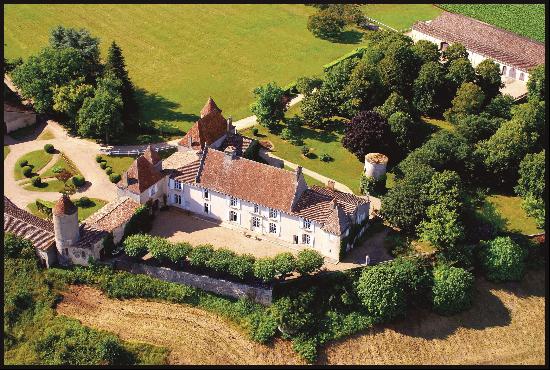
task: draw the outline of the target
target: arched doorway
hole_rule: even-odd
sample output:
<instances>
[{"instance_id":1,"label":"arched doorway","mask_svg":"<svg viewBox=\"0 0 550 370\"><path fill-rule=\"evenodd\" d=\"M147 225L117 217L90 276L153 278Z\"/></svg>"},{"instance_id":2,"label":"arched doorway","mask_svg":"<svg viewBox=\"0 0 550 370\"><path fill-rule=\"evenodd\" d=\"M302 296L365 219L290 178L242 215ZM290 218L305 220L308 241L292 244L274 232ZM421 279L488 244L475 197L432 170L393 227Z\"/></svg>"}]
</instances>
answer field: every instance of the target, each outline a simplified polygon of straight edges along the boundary
<instances>
[{"instance_id":1,"label":"arched doorway","mask_svg":"<svg viewBox=\"0 0 550 370\"><path fill-rule=\"evenodd\" d=\"M516 70L513 66L511 69L510 67L509 73L509 77L514 78L515 80L516 76Z\"/></svg>"},{"instance_id":2,"label":"arched doorway","mask_svg":"<svg viewBox=\"0 0 550 370\"><path fill-rule=\"evenodd\" d=\"M507 68L504 64L504 66L502 66L501 76L502 75L506 76L507 72Z\"/></svg>"}]
</instances>

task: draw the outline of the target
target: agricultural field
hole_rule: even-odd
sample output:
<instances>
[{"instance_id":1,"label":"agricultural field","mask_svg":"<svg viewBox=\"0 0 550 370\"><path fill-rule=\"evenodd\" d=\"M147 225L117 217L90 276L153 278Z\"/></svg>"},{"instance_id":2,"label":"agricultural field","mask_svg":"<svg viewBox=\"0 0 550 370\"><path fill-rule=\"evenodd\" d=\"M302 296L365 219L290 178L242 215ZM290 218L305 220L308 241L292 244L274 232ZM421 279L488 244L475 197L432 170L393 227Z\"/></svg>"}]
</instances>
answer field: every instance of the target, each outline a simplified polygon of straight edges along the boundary
<instances>
[{"instance_id":1,"label":"agricultural field","mask_svg":"<svg viewBox=\"0 0 550 370\"><path fill-rule=\"evenodd\" d=\"M363 7L363 13L368 17L383 23L397 30L401 30L409 28L417 21L435 19L441 12L442 10L431 4L369 4L364 6Z\"/></svg>"},{"instance_id":2,"label":"agricultural field","mask_svg":"<svg viewBox=\"0 0 550 370\"><path fill-rule=\"evenodd\" d=\"M131 79L140 90L139 97L146 121L153 121L164 130L177 134L187 130L198 117L199 112L209 96L213 97L226 116L236 120L251 115L249 107L253 100L252 89L273 80L283 86L301 76L320 73L323 65L356 48L358 44L333 43L314 37L306 28L308 16L316 11L313 7L296 4L278 5L241 4L237 5L145 5L23 4L4 5L4 53L7 58L28 57L47 44L50 29L59 24L68 27L85 27L101 39L102 58L113 39L122 47Z\"/></svg>"},{"instance_id":3,"label":"agricultural field","mask_svg":"<svg viewBox=\"0 0 550 370\"><path fill-rule=\"evenodd\" d=\"M448 11L462 14L518 34L541 42L545 42L545 4L439 4L440 7Z\"/></svg>"}]
</instances>

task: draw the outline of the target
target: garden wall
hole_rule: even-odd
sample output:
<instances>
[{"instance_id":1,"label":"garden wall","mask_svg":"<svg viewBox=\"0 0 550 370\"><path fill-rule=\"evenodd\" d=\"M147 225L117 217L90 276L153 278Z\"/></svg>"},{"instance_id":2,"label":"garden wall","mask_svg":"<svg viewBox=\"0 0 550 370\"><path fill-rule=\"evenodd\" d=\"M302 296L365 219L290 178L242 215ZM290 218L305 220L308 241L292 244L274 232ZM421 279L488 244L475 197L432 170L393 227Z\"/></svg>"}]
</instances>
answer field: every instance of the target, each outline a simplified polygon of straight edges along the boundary
<instances>
[{"instance_id":1,"label":"garden wall","mask_svg":"<svg viewBox=\"0 0 550 370\"><path fill-rule=\"evenodd\" d=\"M144 274L165 281L192 286L207 291L217 294L237 298L241 298L245 297L263 305L271 305L272 301L272 289L267 289L210 277L182 271L176 271L168 268L152 266L141 263L135 263L117 260L115 266L115 268L127 271L136 274Z\"/></svg>"}]
</instances>

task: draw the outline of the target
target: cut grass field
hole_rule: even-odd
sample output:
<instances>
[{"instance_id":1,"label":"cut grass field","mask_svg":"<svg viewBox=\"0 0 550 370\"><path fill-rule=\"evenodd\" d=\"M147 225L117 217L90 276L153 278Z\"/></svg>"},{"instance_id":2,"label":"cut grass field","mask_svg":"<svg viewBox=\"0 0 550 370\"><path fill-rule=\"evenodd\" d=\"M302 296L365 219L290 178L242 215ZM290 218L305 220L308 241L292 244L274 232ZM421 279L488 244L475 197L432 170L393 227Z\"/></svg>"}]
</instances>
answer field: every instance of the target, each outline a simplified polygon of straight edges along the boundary
<instances>
[{"instance_id":1,"label":"cut grass field","mask_svg":"<svg viewBox=\"0 0 550 370\"><path fill-rule=\"evenodd\" d=\"M493 215L492 219L498 224L500 224L506 231L513 232L517 232L528 235L542 232L544 231L537 228L535 221L532 217L529 217L521 207L522 200L519 196L501 195L491 195L486 198L486 202L483 207L484 214Z\"/></svg>"},{"instance_id":2,"label":"cut grass field","mask_svg":"<svg viewBox=\"0 0 550 370\"><path fill-rule=\"evenodd\" d=\"M383 23L397 30L401 30L409 28L417 21L434 19L440 14L442 10L431 4L369 4L362 7L364 14L368 17Z\"/></svg>"},{"instance_id":3,"label":"cut grass field","mask_svg":"<svg viewBox=\"0 0 550 370\"><path fill-rule=\"evenodd\" d=\"M52 154L48 153L41 149L27 153L17 160L14 169L14 176L16 180L23 179L24 177L20 163L25 160L27 160L29 165L33 166L33 173L37 173L48 164L51 160L53 156Z\"/></svg>"},{"instance_id":4,"label":"cut grass field","mask_svg":"<svg viewBox=\"0 0 550 370\"><path fill-rule=\"evenodd\" d=\"M90 206L86 207L81 206L78 201L81 198L73 198L72 200L74 204L78 206L78 217L79 221L82 221L103 207L107 202L101 199L95 198L89 198L92 203ZM34 202L27 204L27 207L31 213L40 218L47 219L46 215L38 210L35 203ZM44 200L40 200L49 206L52 206L56 203Z\"/></svg>"},{"instance_id":5,"label":"cut grass field","mask_svg":"<svg viewBox=\"0 0 550 370\"><path fill-rule=\"evenodd\" d=\"M493 25L518 34L541 42L545 42L545 4L439 4L440 7L448 11L462 14Z\"/></svg>"},{"instance_id":6,"label":"cut grass field","mask_svg":"<svg viewBox=\"0 0 550 370\"><path fill-rule=\"evenodd\" d=\"M226 116L232 116L235 120L251 115L249 107L253 100L252 89L273 80L283 86L301 76L320 73L323 65L356 48L358 44L333 43L317 38L306 28L308 16L316 11L313 7L296 4L180 5L173 4L137 5L31 4L11 4L4 6L4 50L6 58L27 57L35 53L48 43L49 31L59 24L69 27L86 28L101 40L101 49L103 58L111 41L115 40L122 49L131 78L137 87L145 90L138 95L144 111L144 119L153 121L158 125L174 126L185 131L198 119L199 112L209 96L213 97Z\"/></svg>"}]
</instances>

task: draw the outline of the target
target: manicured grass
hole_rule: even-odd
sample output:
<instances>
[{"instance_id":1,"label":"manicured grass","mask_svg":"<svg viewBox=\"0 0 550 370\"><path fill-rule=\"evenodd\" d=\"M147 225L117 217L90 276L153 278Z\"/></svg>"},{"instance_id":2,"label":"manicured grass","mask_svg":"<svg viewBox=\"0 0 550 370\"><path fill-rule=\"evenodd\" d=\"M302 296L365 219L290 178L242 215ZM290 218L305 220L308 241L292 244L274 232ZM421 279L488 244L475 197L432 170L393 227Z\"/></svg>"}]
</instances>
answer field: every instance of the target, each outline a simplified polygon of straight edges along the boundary
<instances>
[{"instance_id":1,"label":"manicured grass","mask_svg":"<svg viewBox=\"0 0 550 370\"><path fill-rule=\"evenodd\" d=\"M447 121L442 119L432 118L424 116L422 119L425 123L432 127L430 128L434 130L439 130L441 129L450 131L454 131L456 127L451 124L451 123Z\"/></svg>"},{"instance_id":2,"label":"manicured grass","mask_svg":"<svg viewBox=\"0 0 550 370\"><path fill-rule=\"evenodd\" d=\"M107 162L107 166L112 168L113 172L114 173L121 174L126 171L135 159L135 157L127 156L102 156ZM98 165L99 167L99 162Z\"/></svg>"},{"instance_id":3,"label":"manicured grass","mask_svg":"<svg viewBox=\"0 0 550 370\"><path fill-rule=\"evenodd\" d=\"M363 6L363 12L366 16L381 22L389 26L398 30L409 28L417 21L435 19L441 12L442 10L431 4L371 4Z\"/></svg>"},{"instance_id":4,"label":"manicured grass","mask_svg":"<svg viewBox=\"0 0 550 370\"><path fill-rule=\"evenodd\" d=\"M95 198L89 198L93 204L88 207L82 207L78 202L79 198L74 198L70 200L72 200L78 208L78 217L79 221L82 221L103 207L108 202L103 200ZM36 204L33 202L27 205L27 207L30 211L30 212L38 217L45 219L48 217L37 209ZM40 200L44 203L50 206L54 206L55 202L46 201L44 200Z\"/></svg>"},{"instance_id":5,"label":"manicured grass","mask_svg":"<svg viewBox=\"0 0 550 370\"><path fill-rule=\"evenodd\" d=\"M47 182L43 181L40 186L36 187L32 184L28 184L22 187L26 190L41 192L59 192L64 189L64 183L56 179Z\"/></svg>"},{"instance_id":6,"label":"manicured grass","mask_svg":"<svg viewBox=\"0 0 550 370\"><path fill-rule=\"evenodd\" d=\"M327 186L326 185L326 184L312 177L305 174L303 174L305 180L309 187L310 186L315 185L323 187ZM290 167L285 165L284 168L285 169L291 171L295 171L294 169Z\"/></svg>"},{"instance_id":7,"label":"manicured grass","mask_svg":"<svg viewBox=\"0 0 550 370\"><path fill-rule=\"evenodd\" d=\"M20 140L24 139L30 135L33 134L37 126L36 124L34 125L26 126L11 132L9 134L12 138L16 140Z\"/></svg>"},{"instance_id":8,"label":"manicured grass","mask_svg":"<svg viewBox=\"0 0 550 370\"><path fill-rule=\"evenodd\" d=\"M10 152L10 150L9 146L4 145L4 160L5 160L7 156Z\"/></svg>"},{"instance_id":9,"label":"manicured grass","mask_svg":"<svg viewBox=\"0 0 550 370\"><path fill-rule=\"evenodd\" d=\"M48 129L45 129L37 138L36 140L50 140L55 138L55 137L52 131Z\"/></svg>"},{"instance_id":10,"label":"manicured grass","mask_svg":"<svg viewBox=\"0 0 550 370\"><path fill-rule=\"evenodd\" d=\"M14 169L14 176L16 180L23 179L22 167L20 167L20 163L25 160L27 160L29 165L33 166L33 172L36 173L49 163L52 158L52 154L48 153L41 149L34 151L28 153L19 158L16 163Z\"/></svg>"},{"instance_id":11,"label":"manicured grass","mask_svg":"<svg viewBox=\"0 0 550 370\"><path fill-rule=\"evenodd\" d=\"M486 203L483 207L484 214L491 214L491 217L496 223L501 225L505 230L513 232L519 232L523 234L532 234L542 232L542 230L538 229L533 218L529 217L521 207L522 200L519 196L499 195L491 195L486 198Z\"/></svg>"},{"instance_id":12,"label":"manicured grass","mask_svg":"<svg viewBox=\"0 0 550 370\"><path fill-rule=\"evenodd\" d=\"M532 39L545 42L545 4L438 4L445 10L465 15Z\"/></svg>"},{"instance_id":13,"label":"manicured grass","mask_svg":"<svg viewBox=\"0 0 550 370\"><path fill-rule=\"evenodd\" d=\"M52 167L51 167L40 176L43 178L54 177L55 173L53 172L54 168L59 167L65 168L66 169L74 175L82 175L81 171L76 166L68 157L65 157L60 155L57 160Z\"/></svg>"},{"instance_id":14,"label":"manicured grass","mask_svg":"<svg viewBox=\"0 0 550 370\"><path fill-rule=\"evenodd\" d=\"M273 80L283 86L301 76L320 73L323 65L356 48L358 44L333 43L315 37L307 28L307 18L317 9L300 4L240 4L236 5L170 4L111 5L83 4L11 4L4 7L5 30L5 53L7 58L28 57L47 44L50 29L60 24L69 27L84 27L101 39L101 49L103 58L112 39L122 48L131 78L137 87L146 90L139 93L139 99L144 111L144 120L167 126L187 130L196 119L208 96L212 96L226 117L231 116L236 120L251 115L249 107L253 99L252 89Z\"/></svg>"}]
</instances>

